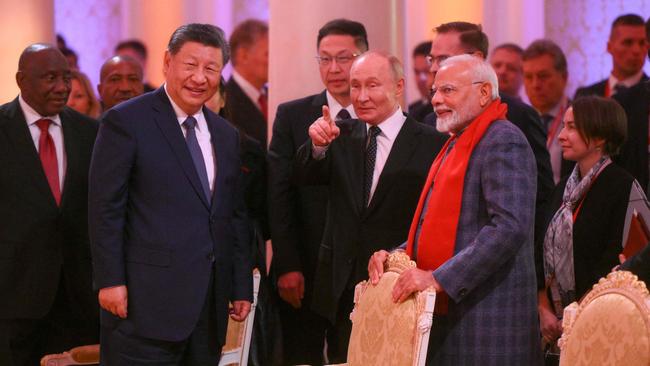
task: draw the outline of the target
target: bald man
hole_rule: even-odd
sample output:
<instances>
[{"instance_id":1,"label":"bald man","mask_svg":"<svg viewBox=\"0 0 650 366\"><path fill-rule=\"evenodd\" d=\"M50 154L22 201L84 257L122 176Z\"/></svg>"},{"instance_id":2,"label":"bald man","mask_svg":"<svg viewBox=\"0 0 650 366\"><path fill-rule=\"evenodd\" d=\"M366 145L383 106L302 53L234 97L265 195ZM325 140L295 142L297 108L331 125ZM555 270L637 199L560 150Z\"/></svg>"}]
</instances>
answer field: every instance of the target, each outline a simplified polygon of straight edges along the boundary
<instances>
[{"instance_id":1,"label":"bald man","mask_svg":"<svg viewBox=\"0 0 650 366\"><path fill-rule=\"evenodd\" d=\"M78 345L97 343L99 330L97 301L91 286L92 274L87 223L87 187L90 158L97 130L97 122L65 106L70 90L71 73L66 59L55 47L45 44L35 44L26 48L21 55L16 80L21 93L14 100L0 107L0 191L0 318L0 365L37 365L44 354L59 353Z\"/></svg>"},{"instance_id":2,"label":"bald man","mask_svg":"<svg viewBox=\"0 0 650 366\"><path fill-rule=\"evenodd\" d=\"M114 56L105 61L100 70L100 82L97 87L98 92L101 98L104 112L105 111L122 102L144 93L143 74L143 70L140 62L128 56Z\"/></svg>"}]
</instances>

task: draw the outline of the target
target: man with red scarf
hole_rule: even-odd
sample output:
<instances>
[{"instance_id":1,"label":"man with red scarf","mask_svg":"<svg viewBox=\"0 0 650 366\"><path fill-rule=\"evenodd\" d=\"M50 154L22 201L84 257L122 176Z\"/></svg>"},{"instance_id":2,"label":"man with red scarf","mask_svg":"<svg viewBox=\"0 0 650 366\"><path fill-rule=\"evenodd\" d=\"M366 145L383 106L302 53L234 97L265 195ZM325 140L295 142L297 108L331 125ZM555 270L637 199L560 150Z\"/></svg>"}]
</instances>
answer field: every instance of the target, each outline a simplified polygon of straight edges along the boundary
<instances>
[{"instance_id":1,"label":"man with red scarf","mask_svg":"<svg viewBox=\"0 0 650 366\"><path fill-rule=\"evenodd\" d=\"M507 106L499 100L497 77L488 63L470 55L459 55L444 60L435 78L432 101L437 117L437 130L452 135L432 165L413 219L407 242L402 247L417 261L418 267L402 273L393 290L393 301L403 301L413 293L432 286L438 293L426 364L447 365L538 365L541 361L535 294L535 274L533 258L533 227L536 187L536 169L533 153L522 132L506 119ZM376 283L383 272L383 265L388 253L380 250L373 255L368 268L371 282Z\"/></svg>"}]
</instances>

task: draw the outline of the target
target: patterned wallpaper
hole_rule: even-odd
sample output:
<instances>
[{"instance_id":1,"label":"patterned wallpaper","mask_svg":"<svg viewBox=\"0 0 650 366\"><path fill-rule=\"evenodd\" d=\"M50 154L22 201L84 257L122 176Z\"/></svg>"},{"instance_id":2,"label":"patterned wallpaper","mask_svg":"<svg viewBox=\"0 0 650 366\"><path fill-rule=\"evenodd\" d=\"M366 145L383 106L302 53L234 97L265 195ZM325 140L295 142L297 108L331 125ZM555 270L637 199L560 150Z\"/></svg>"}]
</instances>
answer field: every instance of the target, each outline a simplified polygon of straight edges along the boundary
<instances>
[{"instance_id":1,"label":"patterned wallpaper","mask_svg":"<svg viewBox=\"0 0 650 366\"><path fill-rule=\"evenodd\" d=\"M112 55L114 47L122 38L122 27L120 11L122 0L86 0L82 1L70 0L55 0L54 4L55 12L55 27L56 33L61 34L66 40L67 45L78 54L80 70L88 75L94 87L99 81L99 70L103 62Z\"/></svg>"},{"instance_id":2,"label":"patterned wallpaper","mask_svg":"<svg viewBox=\"0 0 650 366\"><path fill-rule=\"evenodd\" d=\"M569 81L566 93L572 97L577 87L594 83L607 77L611 71L611 57L606 51L606 45L610 30L611 24L617 16L628 13L635 13L646 19L650 16L650 0L545 0L545 19L546 37L555 41L564 50L569 66ZM645 68L646 73L650 75L650 67L647 62Z\"/></svg>"}]
</instances>

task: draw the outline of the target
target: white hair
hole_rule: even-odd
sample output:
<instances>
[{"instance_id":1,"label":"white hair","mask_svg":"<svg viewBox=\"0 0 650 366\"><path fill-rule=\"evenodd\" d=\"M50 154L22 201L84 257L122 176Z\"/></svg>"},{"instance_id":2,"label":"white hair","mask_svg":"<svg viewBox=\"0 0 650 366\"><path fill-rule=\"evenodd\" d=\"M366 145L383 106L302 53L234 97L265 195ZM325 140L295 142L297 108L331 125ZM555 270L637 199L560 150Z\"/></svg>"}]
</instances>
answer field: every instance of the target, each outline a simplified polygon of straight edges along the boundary
<instances>
[{"instance_id":1,"label":"white hair","mask_svg":"<svg viewBox=\"0 0 650 366\"><path fill-rule=\"evenodd\" d=\"M447 67L457 64L465 64L469 67L467 71L471 73L474 81L486 82L491 85L492 99L493 100L499 97L498 86L498 78L492 66L487 61L475 56L467 54L463 54L461 55L453 56L446 59L440 63L440 68Z\"/></svg>"}]
</instances>

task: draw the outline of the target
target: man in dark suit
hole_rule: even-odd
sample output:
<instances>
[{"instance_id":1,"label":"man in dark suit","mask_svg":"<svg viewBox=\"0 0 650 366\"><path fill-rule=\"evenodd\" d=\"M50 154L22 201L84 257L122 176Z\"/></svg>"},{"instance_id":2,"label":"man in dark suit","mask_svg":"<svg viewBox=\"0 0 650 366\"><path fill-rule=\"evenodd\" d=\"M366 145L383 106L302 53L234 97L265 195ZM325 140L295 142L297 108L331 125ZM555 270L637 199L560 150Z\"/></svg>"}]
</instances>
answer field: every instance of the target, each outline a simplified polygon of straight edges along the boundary
<instances>
[{"instance_id":1,"label":"man in dark suit","mask_svg":"<svg viewBox=\"0 0 650 366\"><path fill-rule=\"evenodd\" d=\"M0 290L3 298L0 302L0 365L36 365L44 354L59 353L79 345L97 343L99 334L98 307L91 283L92 272L88 239L87 212L87 184L90 159L97 130L96 121L82 115L65 106L70 90L71 74L65 58L53 45L35 44L26 48L21 55L16 79L20 90L20 97L0 107L0 184Z\"/></svg>"},{"instance_id":2,"label":"man in dark suit","mask_svg":"<svg viewBox=\"0 0 650 366\"><path fill-rule=\"evenodd\" d=\"M543 237L545 229L544 225L545 209L546 203L554 187L553 176L548 151L546 147L546 133L535 110L514 97L500 94L501 101L508 106L508 119L523 132L534 154L537 168L537 194L535 224L535 236ZM436 35L433 41L431 53L429 59L431 66L430 72L435 76L439 68L439 63L448 57L464 54L471 54L482 59L487 58L488 46L488 38L478 25L465 22L453 22L440 25L435 29ZM437 114L433 113L427 116L425 123L436 127Z\"/></svg>"},{"instance_id":3,"label":"man in dark suit","mask_svg":"<svg viewBox=\"0 0 650 366\"><path fill-rule=\"evenodd\" d=\"M354 286L367 277L367 262L374 251L393 247L396 242L403 241L408 232L410 221L431 164L444 142L431 127L426 126L403 114L398 102L403 92L404 82L402 65L396 57L371 51L359 56L354 62L350 71L350 94L358 119L341 121L338 126L328 108L323 106L323 115L309 127L309 139L297 153L295 178L302 184L327 185L330 191L325 230L321 244L315 279L312 309L333 323L333 337L328 337L329 361L335 363L345 362L351 328L350 313L353 307Z\"/></svg>"},{"instance_id":4,"label":"man in dark suit","mask_svg":"<svg viewBox=\"0 0 650 366\"><path fill-rule=\"evenodd\" d=\"M648 51L648 41L646 37L646 31L643 18L635 14L625 14L616 18L612 24L609 39L607 43L607 51L612 57L612 71L610 77L594 84L577 89L574 99L581 96L596 95L605 97L609 97L648 79L643 70L646 55Z\"/></svg>"},{"instance_id":5,"label":"man in dark suit","mask_svg":"<svg viewBox=\"0 0 650 366\"><path fill-rule=\"evenodd\" d=\"M225 107L231 122L242 131L257 141L266 149L267 143L267 95L266 84L268 80L268 25L262 21L251 19L243 22L234 29L230 39L232 57L233 72L231 77L225 85L226 96Z\"/></svg>"},{"instance_id":6,"label":"man in dark suit","mask_svg":"<svg viewBox=\"0 0 650 366\"><path fill-rule=\"evenodd\" d=\"M296 151L308 138L308 127L322 115L322 106L327 105L331 113L345 119L356 116L350 101L349 72L353 59L368 49L366 30L361 23L344 19L335 19L324 25L319 31L317 38L318 66L321 78L326 90L318 94L281 104L278 108L273 128L273 136L268 151L270 224L273 249L273 270L278 276L278 286L279 294L283 300L280 305L280 318L282 322L284 348L291 351L285 353L285 364L322 364L324 343L328 325L325 319L310 310L313 289L313 279L326 216L328 193L327 188L322 186L296 187L290 180Z\"/></svg>"},{"instance_id":7,"label":"man in dark suit","mask_svg":"<svg viewBox=\"0 0 650 366\"><path fill-rule=\"evenodd\" d=\"M409 116L420 122L424 121L425 117L429 114L433 112L433 108L430 102L430 90L433 83L433 77L429 71L429 66L426 59L430 52L431 48L431 41L426 41L417 45L412 54L413 69L416 85L417 85L420 98L408 106L408 112Z\"/></svg>"},{"instance_id":8,"label":"man in dark suit","mask_svg":"<svg viewBox=\"0 0 650 366\"><path fill-rule=\"evenodd\" d=\"M140 63L136 60L128 56L113 56L104 62L100 70L100 82L97 86L98 93L100 97L103 111L105 111L122 102L137 96L144 92L143 85L143 71Z\"/></svg>"},{"instance_id":9,"label":"man in dark suit","mask_svg":"<svg viewBox=\"0 0 650 366\"><path fill-rule=\"evenodd\" d=\"M247 223L240 183L239 137L235 128L202 105L217 91L221 71L228 60L228 47L222 30L209 24L188 24L180 27L172 34L164 59L165 85L156 91L119 104L104 115L95 147L90 173L89 202L90 228L96 286L99 290L101 313L101 363L105 365L144 363L172 365L217 365L226 332L229 300L233 303L231 318L242 321L250 310L252 295L252 273Z\"/></svg>"}]
</instances>

